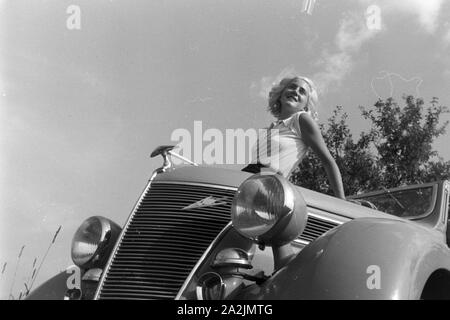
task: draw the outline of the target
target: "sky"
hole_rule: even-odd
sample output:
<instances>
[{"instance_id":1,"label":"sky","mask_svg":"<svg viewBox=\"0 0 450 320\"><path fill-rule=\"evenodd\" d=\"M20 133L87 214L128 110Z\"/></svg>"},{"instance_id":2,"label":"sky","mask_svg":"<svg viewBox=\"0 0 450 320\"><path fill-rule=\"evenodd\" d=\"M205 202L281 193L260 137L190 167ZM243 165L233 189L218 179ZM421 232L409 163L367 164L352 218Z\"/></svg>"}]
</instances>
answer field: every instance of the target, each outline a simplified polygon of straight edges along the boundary
<instances>
[{"instance_id":1,"label":"sky","mask_svg":"<svg viewBox=\"0 0 450 320\"><path fill-rule=\"evenodd\" d=\"M450 1L436 0L343 0L311 0L310 10L304 11L304 0L174 0L130 1L0 0L0 273L6 262L6 268L0 276L0 299L7 299L11 293L15 298L29 284L35 258L37 267L41 262L58 227L62 227L37 276L34 287L71 265L70 250L72 236L84 219L96 215L105 216L123 225L153 170L161 165L161 159L148 157L156 146L177 143L170 139L174 131L181 128L193 133L195 121L201 121L203 130L214 128L218 130L265 127L272 119L266 108L266 98L272 84L286 75L294 73L310 77L319 86L319 122L325 122L336 105L342 105L349 116L349 125L355 135L368 130L368 123L362 120L358 106L372 106L377 99L392 96L401 103L402 93L410 93L429 102L436 95L442 105L450 106ZM435 141L434 147L445 160L450 160L449 133ZM447 113L441 120L450 120Z\"/></svg>"}]
</instances>

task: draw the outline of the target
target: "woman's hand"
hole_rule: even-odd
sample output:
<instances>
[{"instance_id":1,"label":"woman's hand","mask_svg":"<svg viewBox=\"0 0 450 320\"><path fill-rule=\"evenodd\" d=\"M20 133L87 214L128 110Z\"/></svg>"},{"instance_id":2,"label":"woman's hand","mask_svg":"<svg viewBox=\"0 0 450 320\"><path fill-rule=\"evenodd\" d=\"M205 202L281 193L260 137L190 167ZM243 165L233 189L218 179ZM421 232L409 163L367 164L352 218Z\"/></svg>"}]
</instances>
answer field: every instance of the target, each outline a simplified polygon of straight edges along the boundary
<instances>
[{"instance_id":1,"label":"woman's hand","mask_svg":"<svg viewBox=\"0 0 450 320\"><path fill-rule=\"evenodd\" d=\"M336 197L343 199L345 199L345 196L342 182L342 178L338 167L334 159L331 155L322 136L319 126L317 124L308 113L301 113L299 117L299 122L303 140L315 153L321 161L325 169L331 186Z\"/></svg>"}]
</instances>

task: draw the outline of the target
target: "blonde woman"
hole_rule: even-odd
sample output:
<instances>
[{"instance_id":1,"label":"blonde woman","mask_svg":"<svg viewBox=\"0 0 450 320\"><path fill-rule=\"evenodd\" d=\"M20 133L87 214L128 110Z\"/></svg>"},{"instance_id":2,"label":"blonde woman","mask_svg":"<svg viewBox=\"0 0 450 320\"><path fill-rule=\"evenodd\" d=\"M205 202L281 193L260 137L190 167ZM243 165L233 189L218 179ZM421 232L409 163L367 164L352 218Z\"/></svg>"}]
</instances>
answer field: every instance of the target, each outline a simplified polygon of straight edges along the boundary
<instances>
[{"instance_id":1,"label":"blonde woman","mask_svg":"<svg viewBox=\"0 0 450 320\"><path fill-rule=\"evenodd\" d=\"M309 148L313 150L321 161L326 171L331 186L336 197L345 199L341 175L338 166L327 148L318 125L316 108L318 101L317 91L312 81L308 78L295 76L285 78L272 88L269 94L268 109L277 120L271 124L264 137L259 136L259 140L254 149L254 159L243 171L255 173L259 172L264 168L272 170L288 178L304 157ZM261 143L262 139L267 143Z\"/></svg>"}]
</instances>

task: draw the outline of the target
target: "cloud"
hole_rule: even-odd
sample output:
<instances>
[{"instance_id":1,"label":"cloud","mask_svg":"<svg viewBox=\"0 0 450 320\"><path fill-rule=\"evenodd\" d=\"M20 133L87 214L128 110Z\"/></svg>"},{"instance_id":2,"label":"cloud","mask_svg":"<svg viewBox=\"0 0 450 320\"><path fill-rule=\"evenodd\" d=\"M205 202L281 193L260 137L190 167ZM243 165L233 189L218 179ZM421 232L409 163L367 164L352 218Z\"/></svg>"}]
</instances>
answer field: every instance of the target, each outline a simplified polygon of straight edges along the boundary
<instances>
[{"instance_id":1,"label":"cloud","mask_svg":"<svg viewBox=\"0 0 450 320\"><path fill-rule=\"evenodd\" d=\"M340 23L338 32L335 36L333 50L323 49L316 62L312 62L320 69L312 77L320 93L324 94L333 83L338 86L351 71L353 68L355 59L362 46L371 38L377 34L380 30L370 30L366 25L365 17L359 14L353 13L347 13ZM257 96L266 99L271 88L275 84L285 77L297 74L293 66L287 66L277 76L263 76L259 82L253 82L250 87L250 93L253 97Z\"/></svg>"},{"instance_id":2,"label":"cloud","mask_svg":"<svg viewBox=\"0 0 450 320\"><path fill-rule=\"evenodd\" d=\"M343 79L350 73L353 68L357 54L365 43L379 32L379 30L372 30L368 29L363 18L355 14L348 14L345 18L341 20L338 32L334 39L335 47L334 53L327 49L324 49L315 64L321 69L312 76L319 90L322 94L327 91L331 84L335 84L339 86Z\"/></svg>"},{"instance_id":3,"label":"cloud","mask_svg":"<svg viewBox=\"0 0 450 320\"><path fill-rule=\"evenodd\" d=\"M376 5L380 8L381 20L381 26L380 30L367 28L365 17L359 12L354 11L346 13L344 18L340 22L338 32L334 40L335 47L323 49L315 65L319 67L319 71L312 77L322 94L328 91L333 84L337 88L353 69L359 53L363 45L381 31L385 31L387 29L383 21L383 16L390 15L397 15L402 13L415 15L423 29L430 33L434 33L437 29L440 10L443 4L443 0L398 0L394 1L390 0L360 0L363 9L367 8L372 5ZM450 28L443 38L450 46Z\"/></svg>"},{"instance_id":4,"label":"cloud","mask_svg":"<svg viewBox=\"0 0 450 320\"><path fill-rule=\"evenodd\" d=\"M365 44L379 33L387 30L390 27L384 23L384 19L387 15L396 16L404 14L413 16L412 19L416 19L425 32L433 33L437 32L440 12L444 3L442 0L359 0L359 8L350 12L344 13L344 17L340 22L333 44L323 49L313 63L319 70L311 76L322 95L333 87L339 87L342 82L351 73L359 59L361 50ZM286 67L276 76L264 76L258 81L252 82L250 86L250 94L253 98L260 97L266 99L273 84L288 74L295 73L294 67ZM381 28L377 29L368 27L366 19L367 15L366 10L370 5L375 5L380 8L381 20ZM450 48L450 28L444 28L448 30L443 36L443 42Z\"/></svg>"},{"instance_id":5,"label":"cloud","mask_svg":"<svg viewBox=\"0 0 450 320\"><path fill-rule=\"evenodd\" d=\"M404 12L409 12L414 14L418 16L420 24L429 32L432 33L436 30L438 17L443 0L425 0L427 1L419 0L399 0L395 1L389 1L390 5L394 11L396 10Z\"/></svg>"}]
</instances>

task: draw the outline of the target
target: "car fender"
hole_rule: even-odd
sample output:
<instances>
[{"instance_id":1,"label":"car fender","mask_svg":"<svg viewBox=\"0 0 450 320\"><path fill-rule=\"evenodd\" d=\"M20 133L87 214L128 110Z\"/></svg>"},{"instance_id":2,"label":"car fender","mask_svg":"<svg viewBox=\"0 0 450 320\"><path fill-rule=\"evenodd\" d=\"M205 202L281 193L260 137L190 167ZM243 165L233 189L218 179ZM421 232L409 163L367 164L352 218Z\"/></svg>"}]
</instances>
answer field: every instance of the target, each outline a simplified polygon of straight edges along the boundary
<instances>
[{"instance_id":1,"label":"car fender","mask_svg":"<svg viewBox=\"0 0 450 320\"><path fill-rule=\"evenodd\" d=\"M26 298L26 300L64 300L64 297L68 289L67 281L71 274L66 271L64 271L54 276L42 284L37 288L32 291Z\"/></svg>"},{"instance_id":2,"label":"car fender","mask_svg":"<svg viewBox=\"0 0 450 320\"><path fill-rule=\"evenodd\" d=\"M243 298L254 299L419 299L426 281L435 270L442 269L450 270L450 253L440 233L410 221L378 218L359 218L344 224L326 233L308 245L294 258L261 286L250 286L243 295Z\"/></svg>"}]
</instances>

